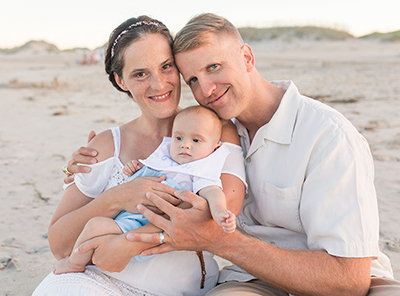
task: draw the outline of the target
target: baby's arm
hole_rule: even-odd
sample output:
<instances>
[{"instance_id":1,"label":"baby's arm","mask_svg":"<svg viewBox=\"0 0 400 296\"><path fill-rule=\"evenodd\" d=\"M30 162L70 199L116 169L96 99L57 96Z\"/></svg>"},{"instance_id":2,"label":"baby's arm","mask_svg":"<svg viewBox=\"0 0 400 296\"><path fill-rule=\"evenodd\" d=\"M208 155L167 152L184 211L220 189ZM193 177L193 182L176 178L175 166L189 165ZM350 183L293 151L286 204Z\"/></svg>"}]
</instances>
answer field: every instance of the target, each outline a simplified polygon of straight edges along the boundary
<instances>
[{"instance_id":1,"label":"baby's arm","mask_svg":"<svg viewBox=\"0 0 400 296\"><path fill-rule=\"evenodd\" d=\"M206 199L208 202L211 214L214 220L223 228L225 232L230 233L235 231L236 227L236 216L232 212L227 209L226 197L220 187L216 185L211 185L213 186L208 186L204 188L199 191L199 195Z\"/></svg>"},{"instance_id":2,"label":"baby's arm","mask_svg":"<svg viewBox=\"0 0 400 296\"><path fill-rule=\"evenodd\" d=\"M113 219L105 217L95 217L87 222L83 230L77 240L74 247L72 254L68 257L62 259L55 264L53 268L53 273L57 274L73 272L83 272L86 266L91 260L94 250L89 251L81 254L76 254L74 251L84 242L96 237L111 234L121 234L122 231L118 225Z\"/></svg>"},{"instance_id":3,"label":"baby's arm","mask_svg":"<svg viewBox=\"0 0 400 296\"><path fill-rule=\"evenodd\" d=\"M123 173L128 176L131 176L137 171L143 167L143 164L136 160L131 160L125 165L123 169Z\"/></svg>"}]
</instances>

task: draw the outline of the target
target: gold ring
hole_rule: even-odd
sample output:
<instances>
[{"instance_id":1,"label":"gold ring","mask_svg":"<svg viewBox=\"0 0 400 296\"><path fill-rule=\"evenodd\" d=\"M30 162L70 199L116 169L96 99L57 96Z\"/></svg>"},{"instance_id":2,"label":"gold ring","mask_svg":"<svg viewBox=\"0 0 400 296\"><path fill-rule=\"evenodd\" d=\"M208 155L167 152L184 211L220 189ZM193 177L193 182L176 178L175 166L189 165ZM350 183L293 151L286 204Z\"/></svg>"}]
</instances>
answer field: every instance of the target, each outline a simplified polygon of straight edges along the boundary
<instances>
[{"instance_id":1,"label":"gold ring","mask_svg":"<svg viewBox=\"0 0 400 296\"><path fill-rule=\"evenodd\" d=\"M68 164L66 165L62 168L63 173L65 173L68 177L74 174L68 171Z\"/></svg>"}]
</instances>

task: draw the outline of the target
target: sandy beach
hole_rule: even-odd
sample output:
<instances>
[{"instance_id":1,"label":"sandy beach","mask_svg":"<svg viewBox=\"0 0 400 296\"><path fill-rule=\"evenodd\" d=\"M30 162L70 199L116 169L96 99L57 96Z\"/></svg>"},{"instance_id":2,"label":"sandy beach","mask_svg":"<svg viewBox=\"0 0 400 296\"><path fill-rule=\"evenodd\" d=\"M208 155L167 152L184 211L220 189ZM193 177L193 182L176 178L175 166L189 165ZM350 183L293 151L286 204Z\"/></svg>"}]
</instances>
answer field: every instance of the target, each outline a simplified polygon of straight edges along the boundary
<instances>
[{"instance_id":1,"label":"sandy beach","mask_svg":"<svg viewBox=\"0 0 400 296\"><path fill-rule=\"evenodd\" d=\"M50 251L47 239L47 228L52 215L63 193L62 184L64 176L61 170L73 151L86 143L87 135L90 130L101 131L124 123L139 114L138 108L125 94L117 92L110 84L104 72L103 64L81 65L83 52L66 52L54 53L28 51L11 54L0 54L0 193L0 295L19 296L30 295L42 279L50 272L55 260ZM400 280L400 70L400 42L388 43L355 39L346 41L309 41L275 42L251 44L255 54L257 69L269 80L289 79L295 82L301 93L322 101L343 113L368 140L375 162L375 183L378 196L380 216L380 242L382 251L390 257L395 277ZM184 85L181 107L195 104L190 92Z\"/></svg>"}]
</instances>

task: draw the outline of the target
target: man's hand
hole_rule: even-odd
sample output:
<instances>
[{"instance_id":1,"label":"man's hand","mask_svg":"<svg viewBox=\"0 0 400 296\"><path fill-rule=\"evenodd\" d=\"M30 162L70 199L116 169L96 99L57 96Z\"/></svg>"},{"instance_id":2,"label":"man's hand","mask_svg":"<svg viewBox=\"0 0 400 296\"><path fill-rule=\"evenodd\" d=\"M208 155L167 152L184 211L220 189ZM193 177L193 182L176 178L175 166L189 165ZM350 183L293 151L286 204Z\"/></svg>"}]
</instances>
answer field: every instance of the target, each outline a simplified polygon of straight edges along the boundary
<instances>
[{"instance_id":1,"label":"man's hand","mask_svg":"<svg viewBox=\"0 0 400 296\"><path fill-rule=\"evenodd\" d=\"M95 158L99 153L94 149L86 147L81 147L73 153L70 160L68 162L67 169L71 174L80 173L87 173L91 171L90 167L77 165L77 163L86 164L93 164L98 162L96 158ZM68 184L74 181L74 175L64 177L64 184ZM88 138L88 144L96 135L95 131L90 131Z\"/></svg>"},{"instance_id":2,"label":"man's hand","mask_svg":"<svg viewBox=\"0 0 400 296\"><path fill-rule=\"evenodd\" d=\"M162 245L146 250L140 254L144 256L169 252L175 250L191 250L195 251L206 250L215 242L212 241L219 237L219 233L224 232L212 218L208 206L207 201L203 198L189 191L176 191L175 196L184 201L189 203L193 206L188 209L182 209L172 205L153 193L147 193L146 196L153 204L168 216L170 216L170 221L164 217L156 214L147 208L142 204L138 204L138 210L154 225L160 228L164 231L164 242ZM131 241L138 241L156 244L160 239L160 234L128 233L126 238Z\"/></svg>"}]
</instances>

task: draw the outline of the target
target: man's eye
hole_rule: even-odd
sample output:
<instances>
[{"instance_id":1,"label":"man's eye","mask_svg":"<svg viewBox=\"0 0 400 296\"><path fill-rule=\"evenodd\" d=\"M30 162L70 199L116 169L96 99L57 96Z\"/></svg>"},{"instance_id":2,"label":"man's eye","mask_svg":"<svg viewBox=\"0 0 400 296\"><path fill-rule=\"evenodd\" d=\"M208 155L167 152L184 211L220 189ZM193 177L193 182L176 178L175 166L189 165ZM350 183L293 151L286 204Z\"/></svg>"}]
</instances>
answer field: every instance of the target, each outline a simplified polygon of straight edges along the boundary
<instances>
[{"instance_id":1,"label":"man's eye","mask_svg":"<svg viewBox=\"0 0 400 296\"><path fill-rule=\"evenodd\" d=\"M214 64L209 67L211 71L212 70L215 70L218 66L218 64Z\"/></svg>"},{"instance_id":2,"label":"man's eye","mask_svg":"<svg viewBox=\"0 0 400 296\"><path fill-rule=\"evenodd\" d=\"M163 66L163 69L167 69L171 67L173 65L169 64L167 64Z\"/></svg>"}]
</instances>

